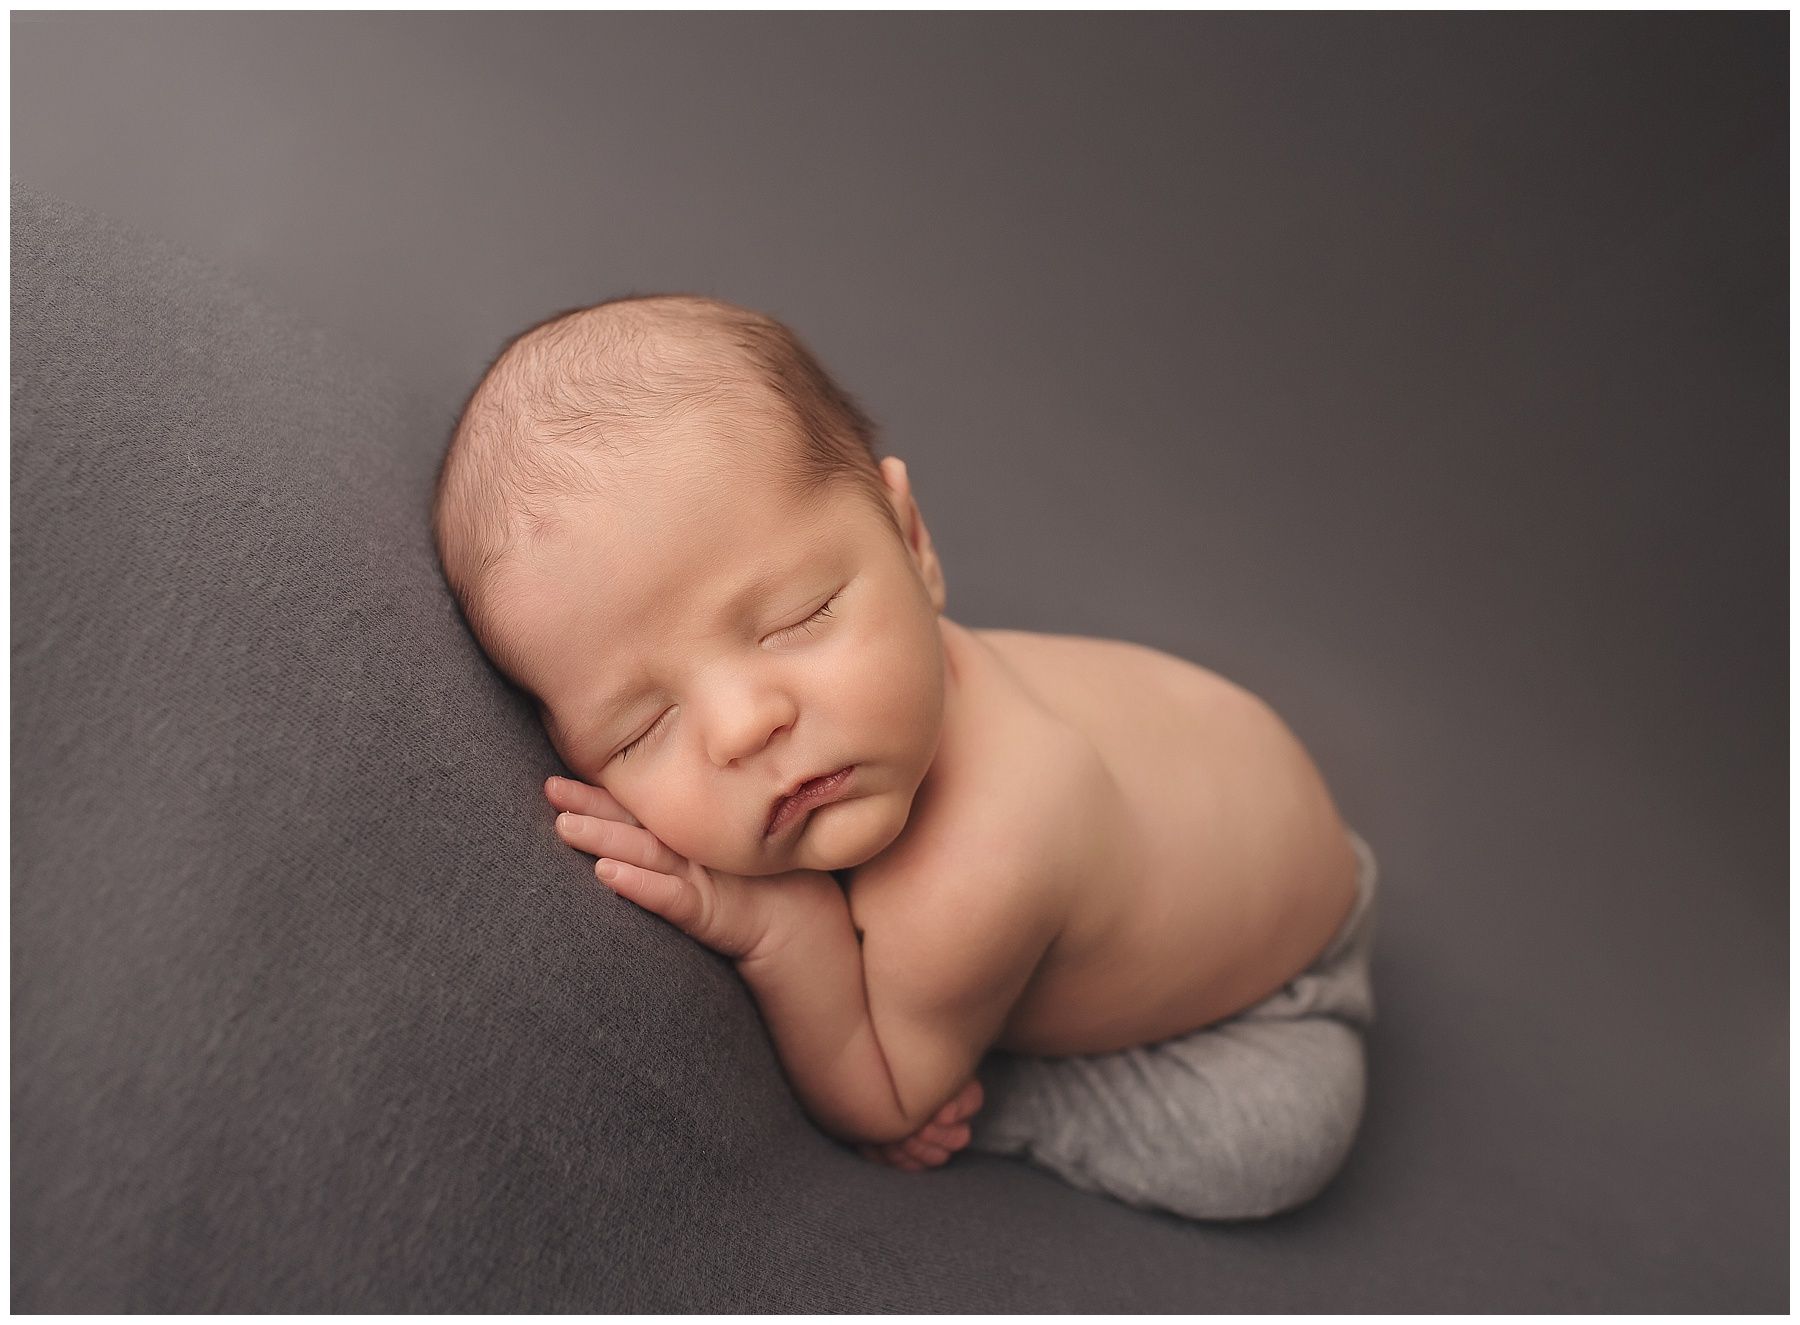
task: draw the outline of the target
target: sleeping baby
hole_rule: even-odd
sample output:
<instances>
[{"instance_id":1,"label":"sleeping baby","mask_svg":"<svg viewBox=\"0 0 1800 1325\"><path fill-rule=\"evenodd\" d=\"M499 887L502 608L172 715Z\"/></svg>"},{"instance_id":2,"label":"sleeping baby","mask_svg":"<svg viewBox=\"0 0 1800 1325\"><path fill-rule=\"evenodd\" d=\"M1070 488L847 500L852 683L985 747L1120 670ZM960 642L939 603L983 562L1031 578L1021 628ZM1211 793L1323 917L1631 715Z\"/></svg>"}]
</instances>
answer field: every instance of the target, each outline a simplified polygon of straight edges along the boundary
<instances>
[{"instance_id":1,"label":"sleeping baby","mask_svg":"<svg viewBox=\"0 0 1800 1325\"><path fill-rule=\"evenodd\" d=\"M498 668L531 697L568 774L545 783L561 840L590 856L604 886L733 961L759 1006L796 1099L821 1128L871 1159L914 1171L943 1163L964 1146L1024 1158L1079 1188L1194 1219L1260 1218L1310 1200L1342 1164L1362 1117L1375 859L1341 817L1312 760L1275 712L1241 687L1191 662L1129 642L963 626L946 616L945 575L900 458L878 458L874 425L791 332L775 319L698 295L629 296L557 315L511 340L467 400L440 471L431 522L446 577L476 638Z\"/></svg>"}]
</instances>

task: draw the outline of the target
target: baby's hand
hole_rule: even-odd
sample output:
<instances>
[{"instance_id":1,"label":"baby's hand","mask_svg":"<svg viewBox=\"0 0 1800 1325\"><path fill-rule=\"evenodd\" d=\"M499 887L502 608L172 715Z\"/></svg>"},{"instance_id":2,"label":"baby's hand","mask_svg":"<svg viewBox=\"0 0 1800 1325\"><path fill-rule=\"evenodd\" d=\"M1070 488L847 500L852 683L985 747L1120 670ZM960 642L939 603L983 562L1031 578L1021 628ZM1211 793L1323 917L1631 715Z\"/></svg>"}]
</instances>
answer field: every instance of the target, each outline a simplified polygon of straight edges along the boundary
<instances>
[{"instance_id":1,"label":"baby's hand","mask_svg":"<svg viewBox=\"0 0 1800 1325\"><path fill-rule=\"evenodd\" d=\"M559 811L555 829L565 843L597 857L595 873L615 893L665 919L707 947L737 961L752 958L765 944L778 942L786 927L822 905L843 905L840 890L830 874L806 869L752 879L707 869L675 853L642 825L605 789L554 776L545 783L545 795Z\"/></svg>"},{"instance_id":2,"label":"baby's hand","mask_svg":"<svg viewBox=\"0 0 1800 1325\"><path fill-rule=\"evenodd\" d=\"M944 1164L956 1152L969 1144L971 1132L968 1122L983 1105L983 1090L978 1080L973 1078L935 1116L910 1137L897 1142L855 1147L866 1158L912 1172Z\"/></svg>"}]
</instances>

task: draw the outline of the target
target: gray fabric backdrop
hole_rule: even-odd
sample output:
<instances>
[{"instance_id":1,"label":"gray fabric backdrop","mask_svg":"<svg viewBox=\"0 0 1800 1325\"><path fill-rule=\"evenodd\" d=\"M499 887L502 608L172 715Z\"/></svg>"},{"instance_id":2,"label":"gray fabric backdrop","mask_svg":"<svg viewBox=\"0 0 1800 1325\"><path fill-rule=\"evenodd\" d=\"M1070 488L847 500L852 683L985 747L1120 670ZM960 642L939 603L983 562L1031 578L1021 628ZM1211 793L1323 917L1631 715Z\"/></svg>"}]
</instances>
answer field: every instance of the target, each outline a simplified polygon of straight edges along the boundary
<instances>
[{"instance_id":1,"label":"gray fabric backdrop","mask_svg":"<svg viewBox=\"0 0 1800 1325\"><path fill-rule=\"evenodd\" d=\"M236 948L226 967L265 1015L271 971L344 981L335 1023L397 1042L478 1026L445 1077L345 1086L313 1141L349 1170L377 1153L400 1165L387 1185L353 1181L365 1218L310 1224L290 1206L228 1279L239 1297L281 1307L819 1305L1095 1309L1782 1309L1787 1296L1786 14L15 14L12 20L15 179L181 245L323 335L338 358L307 386L272 381L266 354L204 386L256 437L230 492L241 514L170 550L193 501L179 450L94 490L121 502L130 541L67 571L95 591L86 608L143 611L133 579L109 567L178 562L186 593L211 594L234 556L289 566L257 589L235 583L240 620L282 611L316 631L321 611L404 634L384 661L318 641L331 684L357 690L340 725L286 729L276 716L214 770L157 764L171 729L87 731L83 759L133 749L147 763L61 786L33 761L67 735L65 683L172 649L170 620L135 654L31 590L36 562L60 551L49 517L20 534L22 492L47 500L85 471L39 479L14 448L14 1229L15 1306L79 1305L93 1193L130 1184L130 1148L109 1154L73 1127L81 1112L154 1100L181 1137L205 1096L154 1091L126 1034L159 970L187 969L194 1017L209 924ZM924 1179L860 1169L791 1112L730 972L693 964L697 1005L588 1009L546 987L600 960L609 982L667 958L661 938L595 907L533 798L554 765L506 691L491 688L430 580L423 493L462 394L505 336L557 307L634 289L697 289L788 319L885 426L945 557L952 615L966 623L1132 638L1195 659L1264 694L1310 746L1385 868L1370 1117L1342 1181L1294 1219L1246 1229L1195 1230L1056 1190L993 1157L971 1157ZM108 785L173 782L234 833L279 768L358 807L374 859L472 860L434 920L419 985L353 992L380 954L300 902L248 927L201 902L177 920L132 890L137 827L104 828ZM646 1167L587 1152L606 1143L550 1099L593 1090L592 1072L654 1092L659 1072L681 1083L681 1127L726 1130L694 1158L677 1130ZM229 363L233 340L310 345L156 267L144 326L187 328L186 372ZM180 626L215 652L189 698L229 726L282 691L255 645ZM156 1237L187 1241L186 1277L115 1258L105 1282L137 1303L181 1310L246 1207ZM800 1154L789 1259L711 1231L788 1170L732 1158L743 1145ZM568 1165L614 1175L500 1244L457 1237L417 1201L476 1222ZM94 923L116 926L112 985L19 879L88 877ZM328 521L313 574L308 542L255 544L254 508L309 493L300 511ZM486 1197L405 1168L437 1163L459 1135L506 1181ZM418 911L419 869L379 893L366 943L392 943ZM475 1106L485 1134L447 1101L510 1033L506 1086ZM484 960L480 994L450 997L429 954L463 962L471 933L505 938ZM330 1238L291 1254L271 1250L300 1226L336 1229L363 1278L325 1279ZM432 778L444 835L410 820L398 767ZM632 1242L624 1211L655 1196L678 1249ZM269 408L298 401L306 464L283 462ZM246 1127L238 1176L293 1154ZM233 1073L292 1040L262 1040L235 1019ZM234 474L225 425L187 462ZM125 941L134 924L187 936L146 956ZM193 844L171 831L148 854L177 874ZM553 900L550 921L505 891L525 878ZM403 1121L436 1099L437 1128L410 1139ZM291 1064L294 1099L332 1093Z\"/></svg>"}]
</instances>

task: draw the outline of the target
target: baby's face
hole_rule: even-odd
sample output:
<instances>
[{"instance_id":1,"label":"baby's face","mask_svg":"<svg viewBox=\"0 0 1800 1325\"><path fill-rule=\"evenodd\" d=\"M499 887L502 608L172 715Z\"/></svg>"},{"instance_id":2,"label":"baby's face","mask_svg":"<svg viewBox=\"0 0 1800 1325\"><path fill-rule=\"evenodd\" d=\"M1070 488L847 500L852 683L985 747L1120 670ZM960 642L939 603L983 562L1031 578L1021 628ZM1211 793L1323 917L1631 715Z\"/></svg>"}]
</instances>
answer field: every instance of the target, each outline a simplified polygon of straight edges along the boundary
<instances>
[{"instance_id":1,"label":"baby's face","mask_svg":"<svg viewBox=\"0 0 1800 1325\"><path fill-rule=\"evenodd\" d=\"M764 473L697 481L677 454L663 467L629 466L618 479L618 498L572 504L561 527L495 581L520 646L516 679L536 696L549 738L575 777L604 788L672 850L704 866L742 875L854 867L879 853L899 835L938 746L945 700L942 580L899 461L882 461L882 479L906 541L853 493L835 491L811 518L789 505ZM852 766L848 796L766 834L774 804L800 782Z\"/></svg>"}]
</instances>

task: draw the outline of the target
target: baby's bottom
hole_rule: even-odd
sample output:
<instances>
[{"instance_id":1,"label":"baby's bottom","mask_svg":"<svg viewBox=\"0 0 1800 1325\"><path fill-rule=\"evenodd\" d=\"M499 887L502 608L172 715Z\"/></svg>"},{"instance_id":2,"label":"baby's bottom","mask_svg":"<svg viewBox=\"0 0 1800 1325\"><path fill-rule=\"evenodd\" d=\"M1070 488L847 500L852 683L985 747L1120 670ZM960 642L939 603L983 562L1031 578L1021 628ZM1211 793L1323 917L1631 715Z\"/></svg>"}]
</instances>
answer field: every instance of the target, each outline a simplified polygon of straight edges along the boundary
<instances>
[{"instance_id":1,"label":"baby's bottom","mask_svg":"<svg viewBox=\"0 0 1800 1325\"><path fill-rule=\"evenodd\" d=\"M1361 1120L1365 1083L1362 1031L1374 1018L1369 973L1376 863L1368 844L1351 832L1359 864L1358 899L1340 930L1314 964L1275 993L1233 1017L1181 1037L1112 1053L1050 1058L991 1052L977 1069L987 1102L972 1124L971 1148L1024 1157L1084 1190L1106 1193L1130 1204L1202 1220L1262 1217L1302 1204L1320 1191L1344 1161Z\"/></svg>"}]
</instances>

